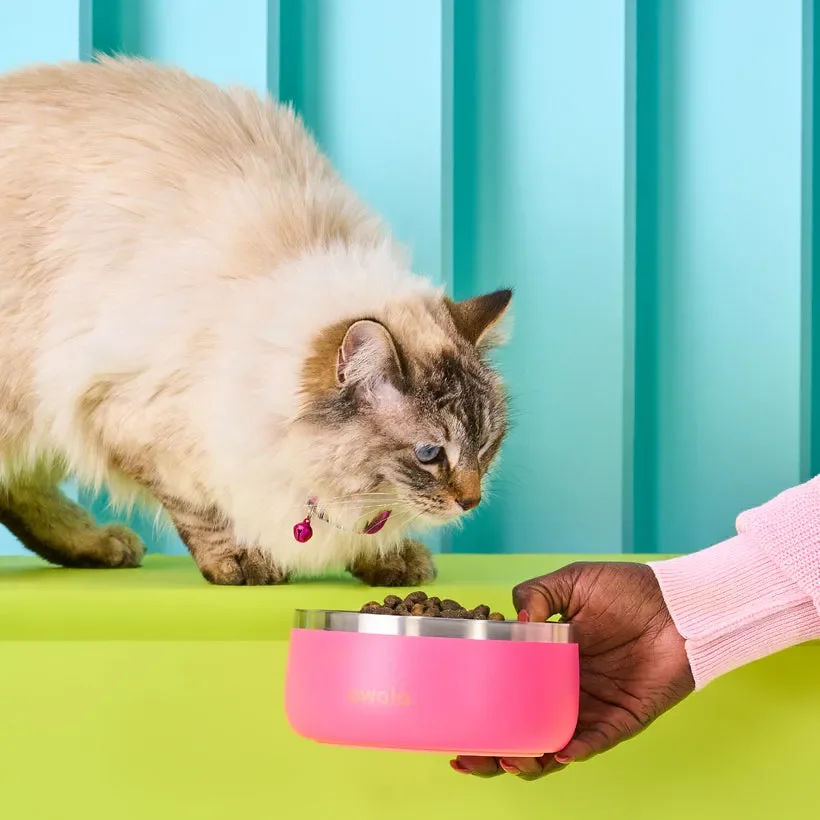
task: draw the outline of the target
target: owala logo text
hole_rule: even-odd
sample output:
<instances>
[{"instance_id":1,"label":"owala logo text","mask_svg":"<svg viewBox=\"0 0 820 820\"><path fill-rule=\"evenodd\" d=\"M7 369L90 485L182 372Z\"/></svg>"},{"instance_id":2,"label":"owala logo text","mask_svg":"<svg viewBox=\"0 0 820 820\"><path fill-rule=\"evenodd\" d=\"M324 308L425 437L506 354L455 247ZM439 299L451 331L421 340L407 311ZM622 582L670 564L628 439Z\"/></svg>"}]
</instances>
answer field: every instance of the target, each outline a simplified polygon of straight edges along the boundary
<instances>
[{"instance_id":1,"label":"owala logo text","mask_svg":"<svg viewBox=\"0 0 820 820\"><path fill-rule=\"evenodd\" d=\"M392 687L388 690L364 689L351 689L348 693L348 699L353 703L372 704L389 707L407 707L411 705L411 698L407 692Z\"/></svg>"}]
</instances>

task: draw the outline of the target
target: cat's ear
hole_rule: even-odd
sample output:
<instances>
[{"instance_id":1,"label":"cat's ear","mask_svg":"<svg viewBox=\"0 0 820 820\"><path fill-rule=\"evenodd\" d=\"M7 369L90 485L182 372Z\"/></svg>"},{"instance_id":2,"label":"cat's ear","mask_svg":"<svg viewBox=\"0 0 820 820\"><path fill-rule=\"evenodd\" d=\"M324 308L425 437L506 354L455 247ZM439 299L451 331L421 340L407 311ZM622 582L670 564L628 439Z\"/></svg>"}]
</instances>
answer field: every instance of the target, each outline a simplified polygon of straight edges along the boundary
<instances>
[{"instance_id":1,"label":"cat's ear","mask_svg":"<svg viewBox=\"0 0 820 820\"><path fill-rule=\"evenodd\" d=\"M374 397L383 400L394 398L402 389L404 381L401 365L396 346L387 328L378 322L370 320L361 320L353 323L348 329L337 351L336 370L336 381L339 386L354 385L361 387Z\"/></svg>"},{"instance_id":2,"label":"cat's ear","mask_svg":"<svg viewBox=\"0 0 820 820\"><path fill-rule=\"evenodd\" d=\"M457 303L445 298L445 304L458 333L469 342L477 347L489 347L503 340L497 333L498 326L507 310L513 294L511 289L503 289Z\"/></svg>"}]
</instances>

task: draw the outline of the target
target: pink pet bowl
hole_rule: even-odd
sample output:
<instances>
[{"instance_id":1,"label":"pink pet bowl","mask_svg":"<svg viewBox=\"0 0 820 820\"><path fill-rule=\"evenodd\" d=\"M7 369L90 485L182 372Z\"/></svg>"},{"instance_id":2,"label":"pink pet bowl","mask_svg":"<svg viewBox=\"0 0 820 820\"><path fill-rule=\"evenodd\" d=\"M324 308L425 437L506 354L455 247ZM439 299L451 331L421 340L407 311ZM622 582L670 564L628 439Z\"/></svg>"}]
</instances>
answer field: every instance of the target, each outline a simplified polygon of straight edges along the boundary
<instances>
[{"instance_id":1,"label":"pink pet bowl","mask_svg":"<svg viewBox=\"0 0 820 820\"><path fill-rule=\"evenodd\" d=\"M290 726L301 736L324 744L399 750L487 756L537 756L562 749L569 742L577 724L579 695L578 649L569 624L482 621L364 614L343 611L299 610L292 629L286 677L285 707Z\"/></svg>"}]
</instances>

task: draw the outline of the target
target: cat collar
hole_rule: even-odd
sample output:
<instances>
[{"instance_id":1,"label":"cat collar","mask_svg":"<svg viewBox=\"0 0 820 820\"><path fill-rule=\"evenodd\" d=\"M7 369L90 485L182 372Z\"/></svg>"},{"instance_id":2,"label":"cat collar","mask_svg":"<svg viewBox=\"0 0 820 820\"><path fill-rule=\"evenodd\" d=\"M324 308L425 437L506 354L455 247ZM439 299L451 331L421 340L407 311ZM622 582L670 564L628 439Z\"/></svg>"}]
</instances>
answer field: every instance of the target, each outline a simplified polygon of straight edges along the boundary
<instances>
[{"instance_id":1,"label":"cat collar","mask_svg":"<svg viewBox=\"0 0 820 820\"><path fill-rule=\"evenodd\" d=\"M311 520L315 516L324 521L332 523L318 507L318 499L314 497L307 500L308 515L293 527L293 534L296 541L300 543L305 543L311 539L313 535ZM379 532L384 527L391 515L391 510L384 510L377 514L364 528L359 535L373 535ZM334 524L338 529L342 528Z\"/></svg>"}]
</instances>

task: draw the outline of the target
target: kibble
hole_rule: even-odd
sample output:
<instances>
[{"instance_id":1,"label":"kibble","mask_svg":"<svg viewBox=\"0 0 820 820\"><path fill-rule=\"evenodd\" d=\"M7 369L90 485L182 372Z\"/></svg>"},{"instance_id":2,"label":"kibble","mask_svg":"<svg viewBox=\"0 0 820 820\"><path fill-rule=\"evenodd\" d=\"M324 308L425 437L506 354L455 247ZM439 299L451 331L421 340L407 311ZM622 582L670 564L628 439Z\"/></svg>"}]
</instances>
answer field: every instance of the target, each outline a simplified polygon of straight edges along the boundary
<instances>
[{"instance_id":1,"label":"kibble","mask_svg":"<svg viewBox=\"0 0 820 820\"><path fill-rule=\"evenodd\" d=\"M449 609L441 611L441 618L462 619L472 618L472 614L470 611L463 609Z\"/></svg>"},{"instance_id":2,"label":"kibble","mask_svg":"<svg viewBox=\"0 0 820 820\"><path fill-rule=\"evenodd\" d=\"M385 597L384 602L370 601L361 608L361 613L400 616L435 617L461 619L504 621L504 616L500 613L491 611L489 606L481 604L472 609L465 608L458 602L452 599L446 599L442 600L435 596L428 597L423 591L417 591L409 594L403 599L396 595L389 595Z\"/></svg>"}]
</instances>

